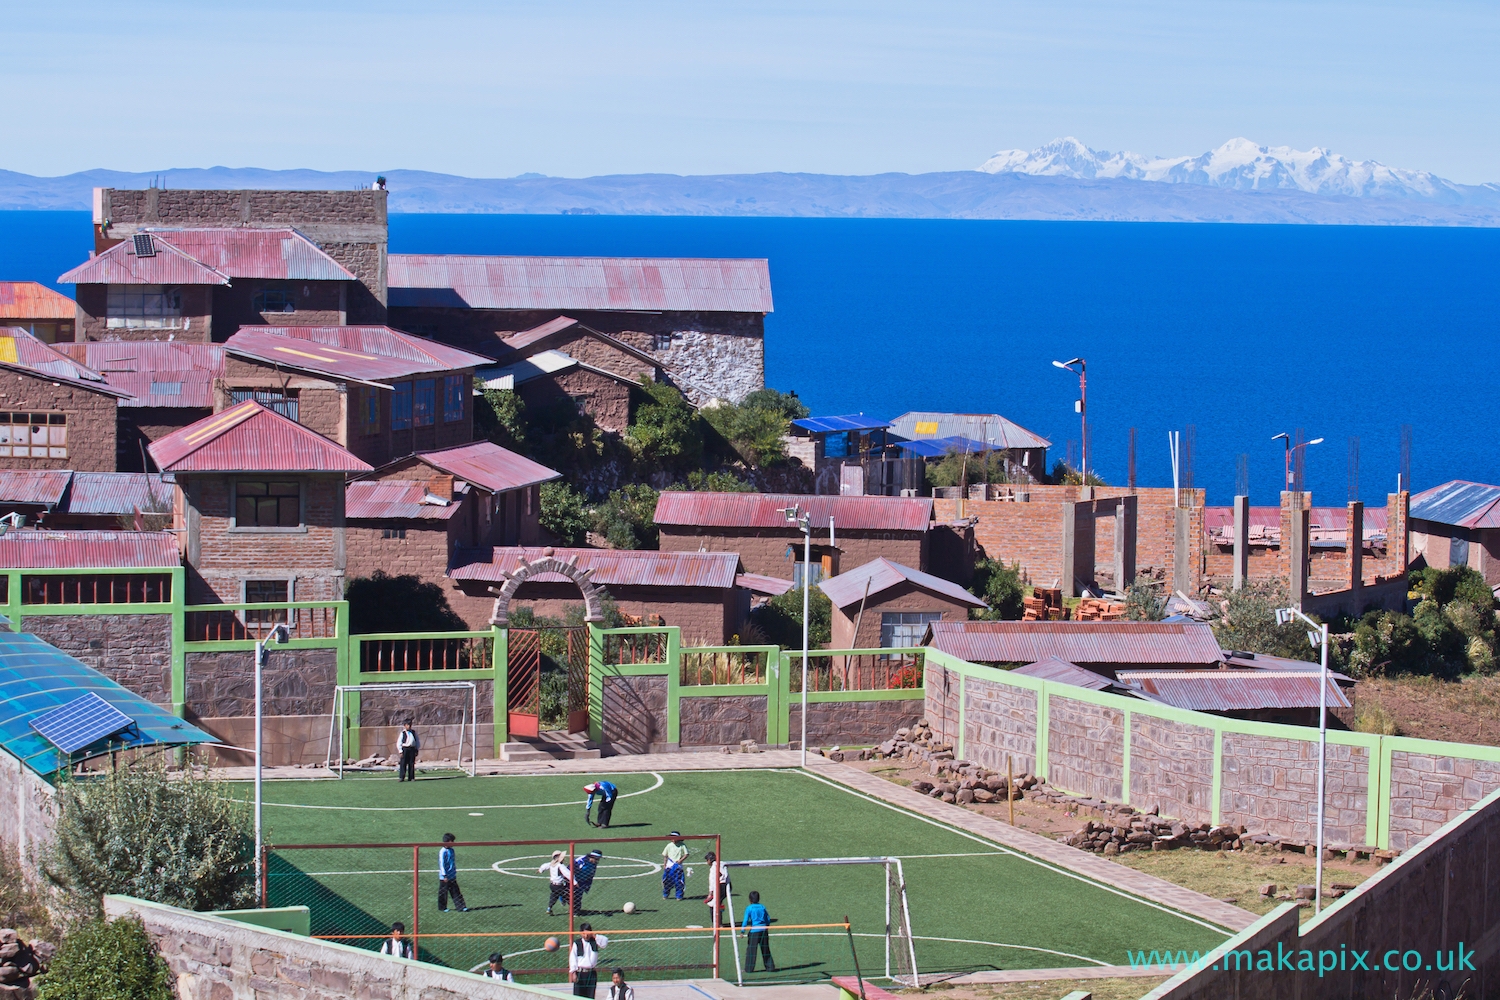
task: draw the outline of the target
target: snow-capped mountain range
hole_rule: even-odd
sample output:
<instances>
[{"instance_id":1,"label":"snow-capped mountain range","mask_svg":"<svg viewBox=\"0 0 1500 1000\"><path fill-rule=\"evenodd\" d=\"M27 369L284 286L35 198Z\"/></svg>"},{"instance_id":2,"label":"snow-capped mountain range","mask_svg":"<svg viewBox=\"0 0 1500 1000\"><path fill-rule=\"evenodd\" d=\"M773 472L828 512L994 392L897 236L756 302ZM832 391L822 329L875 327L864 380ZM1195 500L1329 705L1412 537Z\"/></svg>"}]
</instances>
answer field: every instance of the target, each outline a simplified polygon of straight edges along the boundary
<instances>
[{"instance_id":1,"label":"snow-capped mountain range","mask_svg":"<svg viewBox=\"0 0 1500 1000\"><path fill-rule=\"evenodd\" d=\"M1356 161L1317 146L1305 151L1285 146L1263 146L1241 136L1197 156L1155 157L1133 153L1094 150L1073 137L1063 137L1031 151L1000 150L978 168L990 174L1010 173L1083 179L1122 179L1200 185L1240 191L1296 190L1319 195L1433 200L1462 203L1478 190L1500 191L1500 185L1463 186L1425 171L1393 168L1372 160Z\"/></svg>"}]
</instances>

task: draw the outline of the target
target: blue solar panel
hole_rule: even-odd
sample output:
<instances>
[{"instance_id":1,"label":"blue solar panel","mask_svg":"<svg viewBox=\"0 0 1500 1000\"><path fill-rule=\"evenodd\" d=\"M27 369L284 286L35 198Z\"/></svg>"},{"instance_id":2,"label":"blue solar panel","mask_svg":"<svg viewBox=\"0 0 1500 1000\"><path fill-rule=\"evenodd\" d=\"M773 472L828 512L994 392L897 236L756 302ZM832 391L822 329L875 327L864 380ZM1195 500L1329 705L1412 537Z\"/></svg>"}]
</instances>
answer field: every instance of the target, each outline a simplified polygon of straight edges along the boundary
<instances>
[{"instance_id":1,"label":"blue solar panel","mask_svg":"<svg viewBox=\"0 0 1500 1000\"><path fill-rule=\"evenodd\" d=\"M88 747L133 725L130 718L96 694L90 692L30 721L31 727L64 753L70 754Z\"/></svg>"}]
</instances>

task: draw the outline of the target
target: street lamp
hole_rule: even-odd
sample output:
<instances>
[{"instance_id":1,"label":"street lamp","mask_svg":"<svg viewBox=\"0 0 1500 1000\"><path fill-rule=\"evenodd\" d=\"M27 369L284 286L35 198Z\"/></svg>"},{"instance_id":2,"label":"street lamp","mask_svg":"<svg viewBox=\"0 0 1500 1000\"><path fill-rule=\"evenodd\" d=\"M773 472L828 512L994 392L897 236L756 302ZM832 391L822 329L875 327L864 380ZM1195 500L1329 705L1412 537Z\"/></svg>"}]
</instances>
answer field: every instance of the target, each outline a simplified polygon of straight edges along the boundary
<instances>
[{"instance_id":1,"label":"street lamp","mask_svg":"<svg viewBox=\"0 0 1500 1000\"><path fill-rule=\"evenodd\" d=\"M1320 437L1292 446L1290 437L1285 432L1273 436L1272 440L1283 440L1285 447L1285 487L1289 492L1293 484L1292 467L1292 455L1294 451L1312 445L1323 443L1324 438Z\"/></svg>"},{"instance_id":2,"label":"street lamp","mask_svg":"<svg viewBox=\"0 0 1500 1000\"><path fill-rule=\"evenodd\" d=\"M1282 625L1291 624L1297 617L1314 629L1307 633L1310 645L1321 648L1320 683L1319 748L1319 763L1317 787L1316 878L1315 901L1315 915L1321 911L1321 900L1324 850L1324 808L1326 765L1328 661L1328 628L1326 623L1317 623L1295 607L1276 609L1276 621Z\"/></svg>"},{"instance_id":3,"label":"street lamp","mask_svg":"<svg viewBox=\"0 0 1500 1000\"><path fill-rule=\"evenodd\" d=\"M263 670L268 654L268 645L291 641L287 623L278 623L255 646L254 684L255 688L255 740L254 745L255 767L254 796L255 867L257 888L264 885L263 831L262 819L263 721L263 691L262 686Z\"/></svg>"},{"instance_id":4,"label":"street lamp","mask_svg":"<svg viewBox=\"0 0 1500 1000\"><path fill-rule=\"evenodd\" d=\"M808 673L809 641L810 551L810 514L802 511L799 504L781 510L785 515L788 524L796 525L804 535L803 601L802 642L802 678L801 737L801 766L807 766Z\"/></svg>"},{"instance_id":5,"label":"street lamp","mask_svg":"<svg viewBox=\"0 0 1500 1000\"><path fill-rule=\"evenodd\" d=\"M1051 365L1074 373L1073 365L1079 365L1075 372L1079 375L1080 397L1075 404L1075 409L1079 413L1081 426L1080 459L1080 477L1086 486L1087 472L1087 446L1088 442L1086 398L1086 364L1085 359L1078 357L1065 362L1054 360Z\"/></svg>"}]
</instances>

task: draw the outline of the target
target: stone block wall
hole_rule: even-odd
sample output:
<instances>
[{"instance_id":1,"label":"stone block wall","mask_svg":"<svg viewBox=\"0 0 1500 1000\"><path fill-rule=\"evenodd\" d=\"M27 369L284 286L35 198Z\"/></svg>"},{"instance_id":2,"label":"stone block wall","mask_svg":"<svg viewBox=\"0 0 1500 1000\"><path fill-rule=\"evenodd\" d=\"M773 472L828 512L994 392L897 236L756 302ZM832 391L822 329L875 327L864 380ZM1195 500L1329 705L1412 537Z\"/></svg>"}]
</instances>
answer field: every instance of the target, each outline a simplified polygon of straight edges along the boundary
<instances>
[{"instance_id":1,"label":"stone block wall","mask_svg":"<svg viewBox=\"0 0 1500 1000\"><path fill-rule=\"evenodd\" d=\"M1049 701L1048 724L1048 781L1061 788L1090 797L1116 802L1123 800L1123 711L1065 698L1053 697Z\"/></svg>"},{"instance_id":2,"label":"stone block wall","mask_svg":"<svg viewBox=\"0 0 1500 1000\"><path fill-rule=\"evenodd\" d=\"M635 754L652 752L653 747L668 746L668 715L667 711L668 681L665 676L605 676L603 682L601 746L606 754L627 753Z\"/></svg>"},{"instance_id":3,"label":"stone block wall","mask_svg":"<svg viewBox=\"0 0 1500 1000\"><path fill-rule=\"evenodd\" d=\"M171 653L172 617L168 614L146 615L101 615L34 616L22 618L22 628L155 704L169 706L171 702Z\"/></svg>"},{"instance_id":4,"label":"stone block wall","mask_svg":"<svg viewBox=\"0 0 1500 1000\"><path fill-rule=\"evenodd\" d=\"M66 418L66 455L57 457L22 457L0 456L0 469L43 470L63 470L109 472L116 471L117 453L117 397L13 370L0 373L0 406L6 411L40 411L65 414Z\"/></svg>"},{"instance_id":5,"label":"stone block wall","mask_svg":"<svg viewBox=\"0 0 1500 1000\"><path fill-rule=\"evenodd\" d=\"M999 772L1006 771L1008 757L1015 774L1032 773L1035 767L1036 747L1037 694L1029 689L970 678L965 685L965 752L968 758L983 767Z\"/></svg>"},{"instance_id":6,"label":"stone block wall","mask_svg":"<svg viewBox=\"0 0 1500 1000\"><path fill-rule=\"evenodd\" d=\"M56 817L55 793L53 787L9 753L0 752L0 845L17 852L23 868L34 870L39 859L38 848L51 842L55 831Z\"/></svg>"},{"instance_id":7,"label":"stone block wall","mask_svg":"<svg viewBox=\"0 0 1500 1000\"><path fill-rule=\"evenodd\" d=\"M1303 741L1225 733L1222 741L1221 822L1247 826L1251 831L1294 840L1313 841L1316 837L1316 802L1318 747L1315 740ZM1336 845L1367 845L1369 753L1365 748L1330 743L1327 748L1325 815L1325 842Z\"/></svg>"},{"instance_id":8,"label":"stone block wall","mask_svg":"<svg viewBox=\"0 0 1500 1000\"><path fill-rule=\"evenodd\" d=\"M360 724L365 727L401 727L409 718L420 735L426 727L462 723L464 715L471 709L470 692L465 689L445 689L441 690L361 691ZM493 702L494 685L492 680L476 680L477 722L491 724L494 720ZM423 677L412 678L419 681Z\"/></svg>"},{"instance_id":9,"label":"stone block wall","mask_svg":"<svg viewBox=\"0 0 1500 1000\"><path fill-rule=\"evenodd\" d=\"M1406 850L1457 816L1479 799L1500 787L1500 763L1458 759L1437 755L1397 750L1391 754L1391 792L1390 845L1392 849Z\"/></svg>"},{"instance_id":10,"label":"stone block wall","mask_svg":"<svg viewBox=\"0 0 1500 1000\"><path fill-rule=\"evenodd\" d=\"M682 747L717 746L734 746L745 740L753 740L759 744L767 743L767 695L724 695L703 697L682 697L679 701L679 742Z\"/></svg>"},{"instance_id":11,"label":"stone block wall","mask_svg":"<svg viewBox=\"0 0 1500 1000\"><path fill-rule=\"evenodd\" d=\"M1214 735L1211 729L1131 713L1131 802L1145 808L1159 804L1161 814L1194 823L1209 822L1212 818Z\"/></svg>"},{"instance_id":12,"label":"stone block wall","mask_svg":"<svg viewBox=\"0 0 1500 1000\"><path fill-rule=\"evenodd\" d=\"M961 677L957 672L948 670L936 664L930 657L925 663L925 711L930 726L942 742L957 745L960 734L960 709ZM1033 717L1032 724L1034 730L1036 721Z\"/></svg>"},{"instance_id":13,"label":"stone block wall","mask_svg":"<svg viewBox=\"0 0 1500 1000\"><path fill-rule=\"evenodd\" d=\"M321 715L326 720L331 710L337 667L336 650L331 649L277 649L272 652L263 671L263 715L268 716ZM186 654L186 699L189 715L207 718L254 716L254 652L246 651L205 652L191 651Z\"/></svg>"},{"instance_id":14,"label":"stone block wall","mask_svg":"<svg viewBox=\"0 0 1500 1000\"><path fill-rule=\"evenodd\" d=\"M913 726L924 715L924 703L919 699L837 702L810 702L808 708L808 729L807 738L809 746L864 746L877 744L891 737L897 728ZM801 704L794 694L789 713L789 740L792 747L800 747L801 733Z\"/></svg>"}]
</instances>

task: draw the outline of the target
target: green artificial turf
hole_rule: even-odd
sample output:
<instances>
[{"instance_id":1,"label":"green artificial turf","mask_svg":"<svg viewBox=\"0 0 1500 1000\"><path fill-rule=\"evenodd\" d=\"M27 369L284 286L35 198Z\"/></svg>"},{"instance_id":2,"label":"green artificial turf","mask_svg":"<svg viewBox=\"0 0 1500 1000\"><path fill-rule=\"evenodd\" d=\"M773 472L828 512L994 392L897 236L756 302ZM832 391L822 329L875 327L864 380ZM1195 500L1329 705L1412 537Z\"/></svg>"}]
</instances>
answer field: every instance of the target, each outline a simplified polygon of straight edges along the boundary
<instances>
[{"instance_id":1,"label":"green artificial turf","mask_svg":"<svg viewBox=\"0 0 1500 1000\"><path fill-rule=\"evenodd\" d=\"M412 923L412 847L281 851L283 844L437 842L445 831L464 841L549 840L544 846L459 848L457 864L470 913L436 911L436 847L418 851L421 957L459 968L477 965L493 949L515 956L507 963L536 981L556 981L564 957L541 950L547 935L567 936L566 906L546 916L547 884L534 870L573 837L579 854L598 846L606 855L582 916L602 932L709 925L704 842L694 842L687 901L663 900L657 868L668 831L721 835L723 855L731 860L892 855L903 859L918 966L924 972L1127 963L1126 950L1207 951L1227 938L1224 932L795 770L607 775L622 789L610 831L590 829L583 819L583 776L444 777L399 784L389 777L267 783L265 812L268 841L276 851L270 870L271 905L312 905L314 933L382 934L394 919ZM732 869L736 914L750 890L758 890L777 925L852 922L863 974L884 974L884 872L876 866ZM636 978L703 976L708 971L664 968L707 963L713 948L705 931L681 931L652 935L616 934L605 954L605 966L626 965ZM774 924L770 941L783 978L810 979L854 971L848 941L843 929L779 930ZM721 976L735 976L727 932L721 946ZM435 936L477 932L516 934L492 938ZM647 842L610 845L618 837L650 837ZM626 900L638 905L636 914L620 912Z\"/></svg>"}]
</instances>

